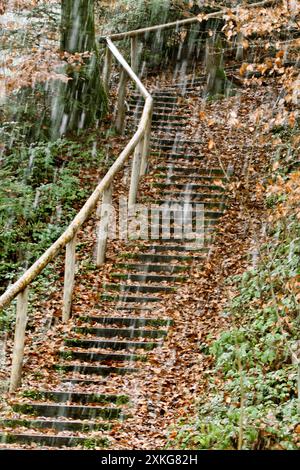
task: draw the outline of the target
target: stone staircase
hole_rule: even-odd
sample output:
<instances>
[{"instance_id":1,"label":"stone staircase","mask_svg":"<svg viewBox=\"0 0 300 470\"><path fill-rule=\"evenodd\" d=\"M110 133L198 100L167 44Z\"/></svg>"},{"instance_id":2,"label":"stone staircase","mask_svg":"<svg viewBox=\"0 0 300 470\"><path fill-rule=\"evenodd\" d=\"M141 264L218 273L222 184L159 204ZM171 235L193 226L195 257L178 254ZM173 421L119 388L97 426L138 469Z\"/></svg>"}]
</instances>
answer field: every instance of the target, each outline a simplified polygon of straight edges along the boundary
<instances>
[{"instance_id":1,"label":"stone staircase","mask_svg":"<svg viewBox=\"0 0 300 470\"><path fill-rule=\"evenodd\" d=\"M183 132L191 117L184 103L185 97L198 93L204 79L198 77L154 91L153 136L149 171L142 183L150 190L141 193L139 199L141 203L162 205L167 212L176 203L174 219L169 226L169 237L146 241L137 241L137 249L120 254L114 266L114 270L100 295L99 315L84 315L76 319L76 326L69 337L65 339L63 351L59 352L54 369L62 378L54 390L30 390L22 388L11 400L1 419L1 432L2 448L57 448L74 447L84 449L103 448L109 445L110 432L132 413L132 398L128 394L122 378L137 375L147 359L147 352L159 348L172 325L171 319L156 318L155 309L166 296L171 297L178 287L187 280L193 263L201 264L208 255L212 241L212 236L226 205L226 194L225 187L228 177L213 159L208 163L199 150L201 142L192 140ZM200 213L204 216L203 245L196 250L193 241L182 236L178 239L176 210L179 216L187 203L198 204L192 215L193 222ZM131 117L127 127L134 127L142 111L142 99L132 92L128 106ZM165 224L163 215L154 228L161 234ZM104 303L109 305L112 315L101 315L101 307ZM113 378L116 378L116 393L111 393Z\"/></svg>"}]
</instances>

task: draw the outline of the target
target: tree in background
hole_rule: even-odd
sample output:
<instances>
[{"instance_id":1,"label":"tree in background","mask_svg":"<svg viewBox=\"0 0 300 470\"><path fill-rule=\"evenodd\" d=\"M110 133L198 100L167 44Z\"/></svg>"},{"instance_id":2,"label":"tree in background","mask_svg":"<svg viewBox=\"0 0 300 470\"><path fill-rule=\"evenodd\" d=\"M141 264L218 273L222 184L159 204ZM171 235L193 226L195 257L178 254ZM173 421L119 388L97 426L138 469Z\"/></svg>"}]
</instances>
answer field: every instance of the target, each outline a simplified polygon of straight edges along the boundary
<instances>
[{"instance_id":1,"label":"tree in background","mask_svg":"<svg viewBox=\"0 0 300 470\"><path fill-rule=\"evenodd\" d=\"M54 103L52 115L52 137L56 138L60 135L68 131L72 131L88 127L105 114L107 107L107 99L101 82L100 75L99 58L97 50L95 34L94 0L62 0L61 33L61 49L68 57L68 54L75 54L74 60L68 60L68 64L65 71L69 79L67 83L59 83L57 96L54 99Z\"/></svg>"},{"instance_id":2,"label":"tree in background","mask_svg":"<svg viewBox=\"0 0 300 470\"><path fill-rule=\"evenodd\" d=\"M61 36L61 49L71 53L90 51L95 50L95 37L94 4L94 0L62 0Z\"/></svg>"},{"instance_id":3,"label":"tree in background","mask_svg":"<svg viewBox=\"0 0 300 470\"><path fill-rule=\"evenodd\" d=\"M207 75L206 94L209 96L220 95L224 94L226 86L226 75L224 70L223 57L223 49L222 40L219 34L215 34L213 37L209 37L206 41L205 62L206 69Z\"/></svg>"}]
</instances>

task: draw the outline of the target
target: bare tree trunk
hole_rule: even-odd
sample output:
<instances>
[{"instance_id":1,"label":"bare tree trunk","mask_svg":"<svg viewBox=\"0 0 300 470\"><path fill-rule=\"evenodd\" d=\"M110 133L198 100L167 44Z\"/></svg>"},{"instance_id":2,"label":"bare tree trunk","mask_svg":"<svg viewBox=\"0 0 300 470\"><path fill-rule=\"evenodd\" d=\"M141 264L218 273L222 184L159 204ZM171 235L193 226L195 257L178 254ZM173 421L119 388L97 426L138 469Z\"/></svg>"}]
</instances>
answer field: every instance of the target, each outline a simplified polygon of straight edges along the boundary
<instances>
[{"instance_id":1,"label":"bare tree trunk","mask_svg":"<svg viewBox=\"0 0 300 470\"><path fill-rule=\"evenodd\" d=\"M95 50L95 37L94 14L94 0L62 0L61 36L61 49L70 53L90 51Z\"/></svg>"},{"instance_id":2,"label":"bare tree trunk","mask_svg":"<svg viewBox=\"0 0 300 470\"><path fill-rule=\"evenodd\" d=\"M61 49L71 54L89 52L91 57L86 58L81 66L67 64L65 71L70 79L67 84L61 83L57 94L55 106L53 106L55 113L52 120L53 124L53 133L56 138L68 131L72 131L90 126L106 112L107 106L107 98L100 77L100 70L95 37L94 0L62 0L61 39Z\"/></svg>"},{"instance_id":3,"label":"bare tree trunk","mask_svg":"<svg viewBox=\"0 0 300 470\"><path fill-rule=\"evenodd\" d=\"M206 48L205 61L207 76L207 81L206 92L208 96L212 96L220 94L224 94L226 86L226 75L224 69L223 63L223 59L222 42L220 36L214 36L207 39L206 44Z\"/></svg>"},{"instance_id":4,"label":"bare tree trunk","mask_svg":"<svg viewBox=\"0 0 300 470\"><path fill-rule=\"evenodd\" d=\"M238 61L242 61L244 58L244 50L243 43L244 37L242 33L240 31L237 35L237 42L236 59Z\"/></svg>"}]
</instances>

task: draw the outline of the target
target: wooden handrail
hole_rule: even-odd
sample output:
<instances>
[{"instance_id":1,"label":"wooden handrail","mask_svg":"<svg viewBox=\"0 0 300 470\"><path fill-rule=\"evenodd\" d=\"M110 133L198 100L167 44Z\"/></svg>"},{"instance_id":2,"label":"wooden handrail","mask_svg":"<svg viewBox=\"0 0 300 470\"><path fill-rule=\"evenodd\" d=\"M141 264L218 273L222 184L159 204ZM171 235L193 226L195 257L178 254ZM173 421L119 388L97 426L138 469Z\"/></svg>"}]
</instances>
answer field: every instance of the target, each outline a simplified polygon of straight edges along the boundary
<instances>
[{"instance_id":1,"label":"wooden handrail","mask_svg":"<svg viewBox=\"0 0 300 470\"><path fill-rule=\"evenodd\" d=\"M176 28L174 29L180 28L184 26L203 21L210 19L219 17L221 15L225 14L229 11L235 12L242 8L253 8L262 7L278 3L279 0L265 0L260 2L249 4L243 4L238 6L234 8L225 8L221 10L202 16L204 17L197 16L185 19L167 23L139 29L126 32L113 34L109 36L111 40L116 41L123 40L123 39L136 37L148 33L166 30ZM106 41L106 36L102 36L97 39L101 42Z\"/></svg>"},{"instance_id":2,"label":"wooden handrail","mask_svg":"<svg viewBox=\"0 0 300 470\"><path fill-rule=\"evenodd\" d=\"M140 121L139 128L118 158L110 168L90 197L62 235L58 239L14 284L10 286L4 294L0 298L0 310L6 306L34 280L67 244L72 240L79 230L88 219L90 215L96 208L100 198L106 188L121 169L126 161L132 154L138 144L145 134L149 116L152 111L153 103L153 99L116 47L112 43L108 38L108 46L115 57L134 81L146 100L142 116Z\"/></svg>"},{"instance_id":3,"label":"wooden handrail","mask_svg":"<svg viewBox=\"0 0 300 470\"><path fill-rule=\"evenodd\" d=\"M146 101L139 128L118 158L111 167L80 211L63 234L58 239L13 285L9 287L5 293L0 298L0 310L6 306L34 280L55 257L74 237L78 231L88 219L92 211L96 209L99 200L105 189L111 182L116 175L122 168L124 164L132 153L143 136L146 130L147 118L152 109L152 96Z\"/></svg>"},{"instance_id":4,"label":"wooden handrail","mask_svg":"<svg viewBox=\"0 0 300 470\"><path fill-rule=\"evenodd\" d=\"M125 74L132 79L135 85L145 99L145 104L138 128L134 135L93 192L82 208L65 231L44 253L18 280L8 288L0 298L0 311L8 305L18 296L16 316L16 327L13 354L13 363L10 382L10 392L14 392L20 385L24 350L24 343L26 324L29 286L46 267L60 253L62 249L66 248L65 269L65 280L64 284L62 318L64 322L68 321L70 316L75 275L76 249L76 238L78 232L97 208L102 197L107 198L107 194L112 186L114 179L130 156L134 153L131 182L129 194L129 202L135 203L140 172L137 176L137 159L136 155L140 155L142 149L141 159L147 160L147 155L142 154L149 149L144 143L149 141L153 108L153 99L140 80L109 37L106 41L108 52L106 56L108 61L104 69L105 85L108 86L110 71L111 56L114 56ZM102 240L98 240L97 254L97 265L104 263L106 244Z\"/></svg>"},{"instance_id":5,"label":"wooden handrail","mask_svg":"<svg viewBox=\"0 0 300 470\"><path fill-rule=\"evenodd\" d=\"M107 45L110 50L115 57L122 66L123 68L128 74L136 84L142 95L146 100L150 98L152 99L151 95L144 86L139 78L126 61L125 59L114 44L113 43L110 37L106 38Z\"/></svg>"},{"instance_id":6,"label":"wooden handrail","mask_svg":"<svg viewBox=\"0 0 300 470\"><path fill-rule=\"evenodd\" d=\"M165 30L175 28L176 29L180 27L198 22L200 20L196 17L186 19L153 26L130 31L122 33L118 33L110 35L111 40L116 41L122 40L126 38L130 38L140 36L148 33ZM102 36L98 38L100 42L106 40L106 36Z\"/></svg>"}]
</instances>

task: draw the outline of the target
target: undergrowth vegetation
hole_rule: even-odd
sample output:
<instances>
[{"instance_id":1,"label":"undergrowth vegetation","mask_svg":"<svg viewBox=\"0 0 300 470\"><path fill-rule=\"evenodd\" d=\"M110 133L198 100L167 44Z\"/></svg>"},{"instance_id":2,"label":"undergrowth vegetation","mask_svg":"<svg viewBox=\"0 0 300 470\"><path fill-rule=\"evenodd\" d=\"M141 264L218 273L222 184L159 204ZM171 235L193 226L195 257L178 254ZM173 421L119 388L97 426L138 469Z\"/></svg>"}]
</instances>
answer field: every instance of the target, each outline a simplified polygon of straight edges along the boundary
<instances>
[{"instance_id":1,"label":"undergrowth vegetation","mask_svg":"<svg viewBox=\"0 0 300 470\"><path fill-rule=\"evenodd\" d=\"M94 149L95 136L91 134L82 146L80 139L74 140L60 139L53 142L36 142L26 146L15 142L13 147L2 154L0 162L0 177L1 181L0 196L0 292L3 292L10 281L16 278L17 274L37 258L55 241L77 212L82 202L90 193L91 188L88 180L80 176L86 167L98 169L103 159L102 152Z\"/></svg>"},{"instance_id":2,"label":"undergrowth vegetation","mask_svg":"<svg viewBox=\"0 0 300 470\"><path fill-rule=\"evenodd\" d=\"M182 11L175 6L171 0L151 0L147 1L141 0L119 0L113 7L113 13L108 24L106 26L110 33L113 33L132 30L144 27L148 27L153 25L175 20L182 16ZM102 12L108 14L107 10Z\"/></svg>"},{"instance_id":3,"label":"undergrowth vegetation","mask_svg":"<svg viewBox=\"0 0 300 470\"><path fill-rule=\"evenodd\" d=\"M164 0L120 0L114 3L111 10L104 12L105 22L101 19L103 35L108 34L129 31L184 19L187 15L194 14L189 1ZM188 52L192 54L191 42L196 40L201 32L200 22L199 25L194 25L192 31L176 30L170 29L148 34L140 37L141 43L139 54L139 58L141 63L147 64L147 68L156 68L173 61L179 60L181 55L184 56ZM127 54L127 58L130 59L130 42L128 39L121 42L122 51Z\"/></svg>"},{"instance_id":4,"label":"undergrowth vegetation","mask_svg":"<svg viewBox=\"0 0 300 470\"><path fill-rule=\"evenodd\" d=\"M258 190L265 191L266 201L269 208L269 217L265 242L259 249L259 260L242 275L227 281L234 284L238 293L230 302L224 313L230 321L231 328L224 332L209 346L202 346L201 352L210 355L213 365L208 395L199 400L199 412L197 421L192 423L184 419L180 423L174 434L174 440L168 444L183 448L208 449L295 449L299 447L300 435L299 415L300 409L300 345L299 341L300 321L300 231L299 192L300 172L295 172L285 176L278 175L272 185Z\"/></svg>"}]
</instances>

